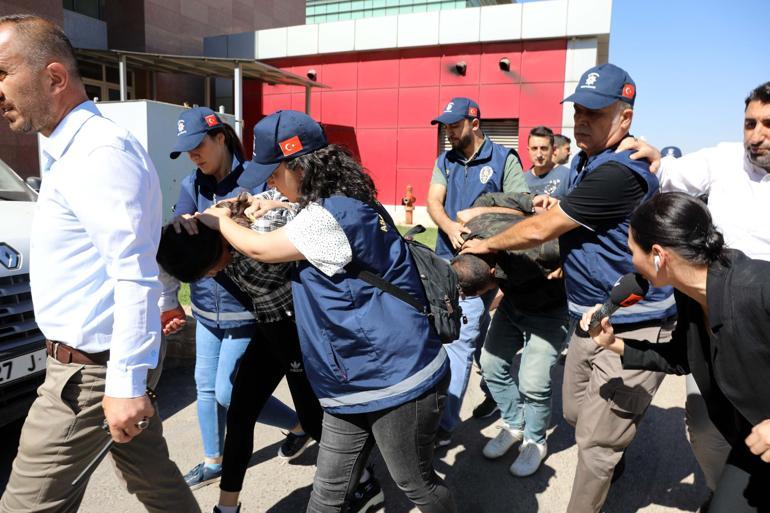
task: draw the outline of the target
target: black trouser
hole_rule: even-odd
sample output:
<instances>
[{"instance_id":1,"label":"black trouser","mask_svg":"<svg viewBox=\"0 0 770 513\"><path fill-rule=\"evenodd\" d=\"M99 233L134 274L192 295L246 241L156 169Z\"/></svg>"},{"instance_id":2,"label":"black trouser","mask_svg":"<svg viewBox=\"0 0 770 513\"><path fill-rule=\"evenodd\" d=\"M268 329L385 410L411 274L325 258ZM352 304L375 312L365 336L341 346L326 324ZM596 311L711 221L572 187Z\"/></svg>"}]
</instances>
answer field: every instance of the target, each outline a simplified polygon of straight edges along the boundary
<instances>
[{"instance_id":1,"label":"black trouser","mask_svg":"<svg viewBox=\"0 0 770 513\"><path fill-rule=\"evenodd\" d=\"M745 446L739 447L734 446L732 450L719 480L709 509L709 513L770 513L770 463L765 463L758 457L751 454Z\"/></svg>"},{"instance_id":2,"label":"black trouser","mask_svg":"<svg viewBox=\"0 0 770 513\"><path fill-rule=\"evenodd\" d=\"M246 470L253 451L254 428L259 412L285 375L302 429L315 439L320 441L321 433L322 409L307 379L305 371L295 322L291 318L275 322L257 324L257 335L242 357L235 380L227 416L226 435L223 456L223 469L220 486L223 491L236 492L241 490Z\"/></svg>"}]
</instances>

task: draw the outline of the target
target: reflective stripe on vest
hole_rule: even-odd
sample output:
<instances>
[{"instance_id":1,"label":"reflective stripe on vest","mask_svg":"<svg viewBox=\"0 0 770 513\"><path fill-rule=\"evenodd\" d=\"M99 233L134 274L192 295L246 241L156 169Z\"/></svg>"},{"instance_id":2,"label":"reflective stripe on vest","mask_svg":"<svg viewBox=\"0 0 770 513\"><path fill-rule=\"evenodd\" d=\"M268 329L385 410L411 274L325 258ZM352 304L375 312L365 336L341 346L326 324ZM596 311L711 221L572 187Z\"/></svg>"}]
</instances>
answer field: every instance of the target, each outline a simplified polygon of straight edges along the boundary
<instances>
[{"instance_id":1,"label":"reflective stripe on vest","mask_svg":"<svg viewBox=\"0 0 770 513\"><path fill-rule=\"evenodd\" d=\"M255 319L254 315L249 311L235 312L211 312L202 310L191 303L191 310L197 315L205 319L216 322L217 321L254 321Z\"/></svg>"},{"instance_id":2,"label":"reflective stripe on vest","mask_svg":"<svg viewBox=\"0 0 770 513\"><path fill-rule=\"evenodd\" d=\"M422 369L404 380L398 383L382 389L353 393L336 397L319 398L320 405L324 408L328 408L363 404L378 400L388 399L408 392L418 387L440 370L442 366L447 359L447 354L443 346L432 362Z\"/></svg>"}]
</instances>

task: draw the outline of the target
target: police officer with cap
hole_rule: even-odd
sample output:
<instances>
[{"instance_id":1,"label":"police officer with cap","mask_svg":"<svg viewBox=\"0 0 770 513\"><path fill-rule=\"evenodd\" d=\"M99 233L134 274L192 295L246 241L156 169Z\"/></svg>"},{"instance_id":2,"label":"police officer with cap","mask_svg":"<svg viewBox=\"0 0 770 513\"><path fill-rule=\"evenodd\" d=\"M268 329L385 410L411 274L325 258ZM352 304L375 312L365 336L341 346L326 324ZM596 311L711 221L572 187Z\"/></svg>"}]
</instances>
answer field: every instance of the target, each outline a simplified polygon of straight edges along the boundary
<instances>
[{"instance_id":1,"label":"police officer with cap","mask_svg":"<svg viewBox=\"0 0 770 513\"><path fill-rule=\"evenodd\" d=\"M447 259L452 258L463 244L462 234L470 231L455 219L458 212L471 207L477 198L486 193L495 192L528 192L519 157L515 150L498 145L485 136L481 127L481 113L478 103L468 98L457 97L452 99L438 117L432 120L432 124L442 124L452 149L441 154L436 161L429 189L427 204L428 213L439 228L436 250L437 254ZM450 443L451 433L459 423L459 410L467 386L473 354L482 342L489 322L488 307L494 297L495 290L482 297L467 297L461 304L467 323L463 325L459 339L446 347L450 357L452 376L447 400L440 427L437 444L444 447ZM473 415L494 413L496 406L494 400L488 395L482 406L489 407L488 411L475 411Z\"/></svg>"},{"instance_id":2,"label":"police officer with cap","mask_svg":"<svg viewBox=\"0 0 770 513\"><path fill-rule=\"evenodd\" d=\"M618 278L634 269L627 243L630 215L639 204L657 193L660 186L647 161L630 159L630 151L616 152L618 144L629 135L637 86L626 71L610 63L588 69L582 76L573 94L563 100L574 104L574 135L581 152L573 159L567 196L560 201L538 196L535 203L549 208L544 214L526 219L499 235L482 241L469 241L464 251L476 253L529 247L559 237L570 317L576 319L597 303L604 303ZM600 511L608 493L615 468L636 433L636 428L663 378L661 374L648 371L624 370L619 355L596 347L586 333L577 332L572 335L564 373L563 408L565 419L575 426L578 449L578 463L567 512L587 513ZM675 306L671 288L651 288L645 299L636 305L621 309L613 316L613 326L634 337L655 342L668 340L671 336Z\"/></svg>"}]
</instances>

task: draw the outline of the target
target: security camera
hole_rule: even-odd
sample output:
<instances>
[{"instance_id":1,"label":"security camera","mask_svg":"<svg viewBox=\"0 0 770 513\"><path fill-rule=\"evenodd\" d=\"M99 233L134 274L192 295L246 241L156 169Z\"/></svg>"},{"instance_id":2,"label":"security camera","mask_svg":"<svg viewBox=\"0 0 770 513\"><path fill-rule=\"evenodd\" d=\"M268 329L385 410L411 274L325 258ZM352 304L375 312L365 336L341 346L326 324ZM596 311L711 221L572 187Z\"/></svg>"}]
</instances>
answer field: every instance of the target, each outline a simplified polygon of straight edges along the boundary
<instances>
[{"instance_id":1,"label":"security camera","mask_svg":"<svg viewBox=\"0 0 770 513\"><path fill-rule=\"evenodd\" d=\"M314 69L309 69L306 74L309 80L316 81L317 77L317 71Z\"/></svg>"},{"instance_id":2,"label":"security camera","mask_svg":"<svg viewBox=\"0 0 770 513\"><path fill-rule=\"evenodd\" d=\"M455 68L456 71L459 75L464 76L466 75L467 67L467 65L465 61L460 61L456 63Z\"/></svg>"},{"instance_id":3,"label":"security camera","mask_svg":"<svg viewBox=\"0 0 770 513\"><path fill-rule=\"evenodd\" d=\"M503 71L507 72L510 71L511 63L509 59L505 57L504 57L499 60L499 68Z\"/></svg>"}]
</instances>

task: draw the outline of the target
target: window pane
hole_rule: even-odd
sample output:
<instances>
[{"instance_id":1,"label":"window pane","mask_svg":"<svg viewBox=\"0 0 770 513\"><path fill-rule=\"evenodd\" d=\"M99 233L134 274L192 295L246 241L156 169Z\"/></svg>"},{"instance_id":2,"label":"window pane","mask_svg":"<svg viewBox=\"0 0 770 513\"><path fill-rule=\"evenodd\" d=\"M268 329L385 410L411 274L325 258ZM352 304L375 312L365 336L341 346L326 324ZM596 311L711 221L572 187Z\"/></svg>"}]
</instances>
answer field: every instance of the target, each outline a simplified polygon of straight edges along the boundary
<instances>
[{"instance_id":1,"label":"window pane","mask_svg":"<svg viewBox=\"0 0 770 513\"><path fill-rule=\"evenodd\" d=\"M78 64L78 68L83 78L89 78L100 81L103 80L102 71L102 65L96 64L91 62L83 61L79 61Z\"/></svg>"},{"instance_id":2,"label":"window pane","mask_svg":"<svg viewBox=\"0 0 770 513\"><path fill-rule=\"evenodd\" d=\"M101 97L101 88L97 86L85 84L85 88L87 96L87 97L93 100L96 97Z\"/></svg>"}]
</instances>

